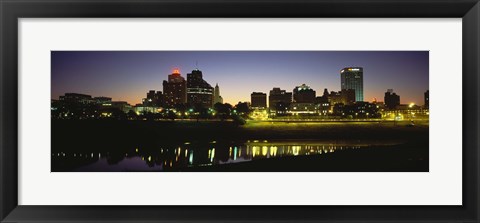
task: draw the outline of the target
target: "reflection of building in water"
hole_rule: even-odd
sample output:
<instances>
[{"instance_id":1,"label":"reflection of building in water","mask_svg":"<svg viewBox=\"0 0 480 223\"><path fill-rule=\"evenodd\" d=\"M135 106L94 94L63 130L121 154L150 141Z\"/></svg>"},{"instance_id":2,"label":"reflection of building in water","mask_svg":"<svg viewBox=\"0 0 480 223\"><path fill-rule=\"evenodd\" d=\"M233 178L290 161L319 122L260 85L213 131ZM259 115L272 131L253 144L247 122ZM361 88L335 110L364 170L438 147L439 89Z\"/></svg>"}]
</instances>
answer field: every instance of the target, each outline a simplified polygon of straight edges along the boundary
<instances>
[{"instance_id":1,"label":"reflection of building in water","mask_svg":"<svg viewBox=\"0 0 480 223\"><path fill-rule=\"evenodd\" d=\"M84 165L94 165L95 162L107 162L109 166L114 166L118 165L117 169L128 170L133 171L132 167L145 168L136 170L154 170L169 171L178 171L186 168L207 166L241 162L246 162L259 159L266 159L289 156L296 156L315 155L334 152L338 150L361 148L358 146L346 146L327 144L323 145L317 144L297 144L293 143L283 144L270 143L266 141L259 141L255 140L244 144L235 145L227 144L220 145L216 143L212 143L206 147L201 147L187 143L181 146L163 147L159 149L134 148L127 151L121 151L106 153L82 153L52 152L52 160L56 162L64 160L69 160L73 163L78 163ZM146 165L138 165L139 163ZM88 169L88 166L83 169Z\"/></svg>"}]
</instances>

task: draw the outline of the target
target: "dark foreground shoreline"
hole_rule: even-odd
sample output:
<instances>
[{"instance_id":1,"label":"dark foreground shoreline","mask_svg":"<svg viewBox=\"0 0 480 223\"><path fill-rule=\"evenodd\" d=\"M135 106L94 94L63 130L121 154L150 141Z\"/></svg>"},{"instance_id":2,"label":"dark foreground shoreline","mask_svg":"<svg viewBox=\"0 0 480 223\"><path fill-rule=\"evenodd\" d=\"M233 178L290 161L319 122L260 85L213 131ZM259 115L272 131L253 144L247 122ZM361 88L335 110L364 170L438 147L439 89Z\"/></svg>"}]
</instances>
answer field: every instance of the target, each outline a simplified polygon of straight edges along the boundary
<instances>
[{"instance_id":1,"label":"dark foreground shoreline","mask_svg":"<svg viewBox=\"0 0 480 223\"><path fill-rule=\"evenodd\" d=\"M217 147L216 165L187 166L172 168L164 168L160 171L213 172L425 172L429 171L429 163L428 122L418 124L410 127L407 122L394 123L390 122L316 123L283 123L251 122L244 126L238 126L231 122L190 122L106 121L81 121L57 120L52 122L52 172L71 172L82 166L94 163L101 157L108 160L108 165L115 165L132 154L145 160L151 155L158 158L147 163L153 166L161 165L164 160L175 160L175 156L159 154L159 148L171 147L176 149L178 145L190 144L197 145L215 143L209 146ZM335 151L331 153L277 157L265 159L254 159L250 161L224 164L218 164L220 160L228 159L228 152L221 147L228 148L229 143L249 140L275 142L290 140L305 144L311 141L324 141L338 145L345 142L366 144L362 148L353 150L348 149ZM73 154L79 155L98 156L97 160L61 159L62 153L68 153L67 157ZM147 170L125 170L131 172L140 171L142 172L160 170L154 168ZM85 171L102 172L107 171L101 168ZM208 151L195 148L206 157ZM142 148L136 153L135 148ZM390 145L386 142L396 142ZM198 159L198 153L194 156Z\"/></svg>"}]
</instances>

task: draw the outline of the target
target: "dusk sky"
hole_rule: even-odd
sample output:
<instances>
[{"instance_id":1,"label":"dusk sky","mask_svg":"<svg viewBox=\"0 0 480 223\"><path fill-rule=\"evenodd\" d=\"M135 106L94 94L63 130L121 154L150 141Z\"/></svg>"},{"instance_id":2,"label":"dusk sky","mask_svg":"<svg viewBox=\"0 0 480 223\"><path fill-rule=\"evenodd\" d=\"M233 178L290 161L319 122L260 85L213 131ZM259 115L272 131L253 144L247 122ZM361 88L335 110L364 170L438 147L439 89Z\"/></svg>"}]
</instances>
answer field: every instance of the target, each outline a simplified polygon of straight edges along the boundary
<instances>
[{"instance_id":1,"label":"dusk sky","mask_svg":"<svg viewBox=\"0 0 480 223\"><path fill-rule=\"evenodd\" d=\"M104 96L111 97L115 101L126 101L133 105L141 102L148 90L158 90L163 92L162 80L166 80L174 67L178 67L186 80L186 74L191 72L198 65L198 69L202 71L204 79L214 87L217 82L220 87L220 93L226 103L235 104L241 101L250 101L250 93L255 92L264 92L268 94L273 87L279 87L290 92L297 86L304 83L316 90L317 96L321 96L325 87L330 91L340 91L340 70L345 67L356 66L364 68L364 95L365 101L372 101L374 97L379 101L384 101L384 94L388 88L400 95L402 105L412 102L422 106L424 93L429 87L429 51L52 51L51 55L52 73L52 98L56 99L66 93L81 93L95 96Z\"/></svg>"}]
</instances>

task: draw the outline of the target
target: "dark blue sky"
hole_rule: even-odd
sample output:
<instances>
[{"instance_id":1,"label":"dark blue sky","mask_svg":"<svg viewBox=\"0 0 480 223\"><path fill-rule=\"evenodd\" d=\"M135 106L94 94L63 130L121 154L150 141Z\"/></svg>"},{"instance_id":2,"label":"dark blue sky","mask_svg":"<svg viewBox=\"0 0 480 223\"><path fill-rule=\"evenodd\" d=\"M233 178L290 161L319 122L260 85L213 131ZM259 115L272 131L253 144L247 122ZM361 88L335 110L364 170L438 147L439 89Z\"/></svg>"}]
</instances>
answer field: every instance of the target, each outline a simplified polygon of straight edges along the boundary
<instances>
[{"instance_id":1,"label":"dark blue sky","mask_svg":"<svg viewBox=\"0 0 480 223\"><path fill-rule=\"evenodd\" d=\"M340 90L340 70L345 67L352 66L359 66L364 68L364 93L366 101L372 101L374 97L379 101L383 101L384 93L387 89L392 89L401 96L401 103L415 103L423 106L423 94L429 87L429 51L241 51L56 51L52 51L52 98L57 100L60 95L69 92L89 94L93 96L106 96L111 97L115 100L123 100L133 104L140 103L148 90L163 90L162 81L166 79L174 67L180 68L181 73L186 79L186 74L196 68L196 61L205 78L213 87L218 82L224 102L235 104L239 101L250 101L250 93L256 91L268 93L274 86L291 91L294 87L305 83L317 91L317 95L322 95L324 88L336 91Z\"/></svg>"}]
</instances>

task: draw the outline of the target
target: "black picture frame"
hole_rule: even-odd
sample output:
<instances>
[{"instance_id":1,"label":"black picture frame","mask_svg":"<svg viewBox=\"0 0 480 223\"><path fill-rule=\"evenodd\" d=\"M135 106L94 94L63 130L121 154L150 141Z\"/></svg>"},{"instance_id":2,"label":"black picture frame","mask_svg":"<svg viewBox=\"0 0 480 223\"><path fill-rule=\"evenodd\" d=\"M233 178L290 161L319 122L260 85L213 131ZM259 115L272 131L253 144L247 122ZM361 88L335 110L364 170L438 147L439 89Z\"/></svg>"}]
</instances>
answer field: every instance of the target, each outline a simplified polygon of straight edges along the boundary
<instances>
[{"instance_id":1,"label":"black picture frame","mask_svg":"<svg viewBox=\"0 0 480 223\"><path fill-rule=\"evenodd\" d=\"M121 0L117 1L99 0L0 0L0 33L1 39L0 64L1 70L0 81L1 85L0 98L0 216L1 222L160 222L184 222L188 221L209 222L215 221L228 222L242 222L246 221L263 222L364 222L378 221L401 222L479 222L479 203L480 199L479 170L479 115L480 35L480 4L478 0L315 0L170 0ZM72 18L76 17L97 18L166 17L211 17L216 18L241 17L276 18L311 17L416 18L462 18L463 61L462 65L463 101L463 206L457 206L26 206L18 205L18 156L17 152L18 128L18 19L23 18L48 18Z\"/></svg>"}]
</instances>

